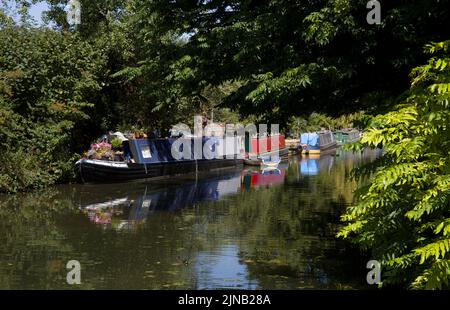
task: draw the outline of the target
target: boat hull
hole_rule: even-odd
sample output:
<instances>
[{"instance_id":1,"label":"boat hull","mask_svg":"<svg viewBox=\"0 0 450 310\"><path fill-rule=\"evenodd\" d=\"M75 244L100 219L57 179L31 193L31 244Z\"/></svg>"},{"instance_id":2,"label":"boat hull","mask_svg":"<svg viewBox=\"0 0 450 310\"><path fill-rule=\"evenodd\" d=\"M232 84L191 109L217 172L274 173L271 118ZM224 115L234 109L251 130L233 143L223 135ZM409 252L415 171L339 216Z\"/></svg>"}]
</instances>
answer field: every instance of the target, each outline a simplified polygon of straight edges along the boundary
<instances>
[{"instance_id":1,"label":"boat hull","mask_svg":"<svg viewBox=\"0 0 450 310\"><path fill-rule=\"evenodd\" d=\"M277 155L281 158L286 158L289 154L289 149L290 148L286 147L279 150L276 150L269 152L262 153L257 155L257 158L253 159L251 159L252 155L249 155L249 158L245 159L244 162L245 165L254 166L260 166L262 163L262 158L267 157L274 156L272 155Z\"/></svg>"},{"instance_id":2,"label":"boat hull","mask_svg":"<svg viewBox=\"0 0 450 310\"><path fill-rule=\"evenodd\" d=\"M337 148L338 146L337 142L334 142L327 145L322 146L318 147L307 147L302 150L302 154L319 154L323 153L328 152Z\"/></svg>"},{"instance_id":3,"label":"boat hull","mask_svg":"<svg viewBox=\"0 0 450 310\"><path fill-rule=\"evenodd\" d=\"M240 159L223 159L178 161L159 163L143 164L119 162L113 162L97 160L82 159L76 163L76 170L79 180L83 183L109 183L164 178L206 171L211 171L242 166L244 160Z\"/></svg>"}]
</instances>

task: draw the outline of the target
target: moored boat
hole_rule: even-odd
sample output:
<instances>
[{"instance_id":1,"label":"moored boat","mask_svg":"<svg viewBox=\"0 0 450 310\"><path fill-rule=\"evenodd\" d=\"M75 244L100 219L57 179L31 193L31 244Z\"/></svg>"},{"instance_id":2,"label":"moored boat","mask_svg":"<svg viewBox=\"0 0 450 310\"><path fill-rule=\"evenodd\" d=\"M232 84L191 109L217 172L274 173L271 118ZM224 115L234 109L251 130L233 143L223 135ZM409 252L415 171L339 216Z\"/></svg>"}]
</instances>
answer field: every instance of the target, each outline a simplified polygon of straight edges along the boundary
<instances>
[{"instance_id":1,"label":"moored boat","mask_svg":"<svg viewBox=\"0 0 450 310\"><path fill-rule=\"evenodd\" d=\"M302 154L318 154L334 150L338 146L334 136L332 132L327 130L322 131L309 133L302 133L300 140L300 146L302 150Z\"/></svg>"},{"instance_id":2,"label":"moored boat","mask_svg":"<svg viewBox=\"0 0 450 310\"><path fill-rule=\"evenodd\" d=\"M192 156L187 158L179 159L174 158L171 151L172 145L177 139L139 139L124 141L124 149L128 151L127 157L131 160L123 161L115 161L96 159L83 158L76 163L76 172L81 182L86 183L92 182L101 183L121 182L135 180L162 178L206 171L212 171L242 166L243 162L239 155L240 150L233 151L226 154L222 152L220 156L209 159L203 155L197 160L193 153L195 146L195 139L200 139L202 148L209 141L207 137L190 139ZM215 138L219 143L214 144L217 148L221 139ZM230 139L239 139L238 136ZM222 146L228 143L224 143L222 139ZM238 146L239 141L235 140Z\"/></svg>"},{"instance_id":3,"label":"moored boat","mask_svg":"<svg viewBox=\"0 0 450 310\"><path fill-rule=\"evenodd\" d=\"M267 162L276 161L283 158L287 158L289 153L289 149L286 145L285 136L281 134L276 135L260 137L247 137L245 141L245 148L246 154L244 164L252 166L259 166L263 164L263 159Z\"/></svg>"},{"instance_id":4,"label":"moored boat","mask_svg":"<svg viewBox=\"0 0 450 310\"><path fill-rule=\"evenodd\" d=\"M360 131L359 131L355 129L343 129L335 132L334 135L335 139L338 144L339 145L343 145L353 143L359 141L361 135Z\"/></svg>"},{"instance_id":5,"label":"moored boat","mask_svg":"<svg viewBox=\"0 0 450 310\"><path fill-rule=\"evenodd\" d=\"M243 159L213 159L209 160L205 159L199 160L163 162L159 163L143 164L123 162L114 162L99 160L81 159L76 164L76 171L81 182L86 183L94 182L97 183L103 183L120 182L143 179L151 179L168 177L205 171L211 171L242 166Z\"/></svg>"},{"instance_id":6,"label":"moored boat","mask_svg":"<svg viewBox=\"0 0 450 310\"><path fill-rule=\"evenodd\" d=\"M285 142L287 147L288 147L290 155L291 154L297 154L300 148L300 140L297 138L292 138L290 139L286 139Z\"/></svg>"}]
</instances>

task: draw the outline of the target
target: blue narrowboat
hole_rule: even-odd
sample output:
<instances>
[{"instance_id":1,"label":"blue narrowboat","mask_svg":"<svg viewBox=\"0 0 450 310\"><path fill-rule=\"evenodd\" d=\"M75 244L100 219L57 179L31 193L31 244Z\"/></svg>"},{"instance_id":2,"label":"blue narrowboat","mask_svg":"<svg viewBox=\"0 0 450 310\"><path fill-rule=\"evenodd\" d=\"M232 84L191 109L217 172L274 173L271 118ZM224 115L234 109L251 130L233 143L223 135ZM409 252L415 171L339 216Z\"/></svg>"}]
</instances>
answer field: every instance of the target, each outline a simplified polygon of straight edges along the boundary
<instances>
[{"instance_id":1,"label":"blue narrowboat","mask_svg":"<svg viewBox=\"0 0 450 310\"><path fill-rule=\"evenodd\" d=\"M205 144L211 138L205 137L186 138L191 144L191 156L186 158L177 159L173 157L171 149L173 144L178 138L156 139L136 139L124 141L123 146L128 153L126 156L130 160L122 161L115 161L85 158L81 159L76 163L75 168L77 174L80 181L84 183L103 183L120 182L143 179L151 179L168 177L205 171L211 171L228 168L235 168L243 165L243 158L239 155L241 150L233 150L231 155L229 150L225 153L221 151L222 156L216 156L212 159L207 159L203 153L200 158L194 156L195 145L199 145L203 148ZM217 139L218 143L211 145L218 148L223 149L224 145L231 144L222 139ZM201 141L195 142L196 139Z\"/></svg>"},{"instance_id":2,"label":"blue narrowboat","mask_svg":"<svg viewBox=\"0 0 450 310\"><path fill-rule=\"evenodd\" d=\"M320 132L304 133L302 134L300 140L300 146L303 154L318 154L335 149L338 145L332 132L330 131L318 131Z\"/></svg>"}]
</instances>

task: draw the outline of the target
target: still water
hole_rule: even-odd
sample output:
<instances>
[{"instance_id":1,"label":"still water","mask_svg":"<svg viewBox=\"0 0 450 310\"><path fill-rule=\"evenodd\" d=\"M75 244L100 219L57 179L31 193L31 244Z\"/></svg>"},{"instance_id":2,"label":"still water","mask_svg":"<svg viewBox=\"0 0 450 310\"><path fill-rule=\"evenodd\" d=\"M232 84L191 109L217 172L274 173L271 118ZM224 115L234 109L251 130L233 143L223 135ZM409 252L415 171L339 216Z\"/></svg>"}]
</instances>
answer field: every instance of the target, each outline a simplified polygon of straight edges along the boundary
<instances>
[{"instance_id":1,"label":"still water","mask_svg":"<svg viewBox=\"0 0 450 310\"><path fill-rule=\"evenodd\" d=\"M226 288L249 289L340 289L367 288L365 263L366 259L348 243L335 238L340 216L346 206L352 202L352 193L358 184L345 178L347 173L356 166L375 157L377 152L366 150L362 155L339 151L338 156L302 157L294 156L273 171L245 167L241 169L148 183L133 183L102 185L63 185L40 193L12 196L0 196L0 289L205 289ZM68 260L78 260L81 265L81 285L70 286L66 280Z\"/></svg>"}]
</instances>

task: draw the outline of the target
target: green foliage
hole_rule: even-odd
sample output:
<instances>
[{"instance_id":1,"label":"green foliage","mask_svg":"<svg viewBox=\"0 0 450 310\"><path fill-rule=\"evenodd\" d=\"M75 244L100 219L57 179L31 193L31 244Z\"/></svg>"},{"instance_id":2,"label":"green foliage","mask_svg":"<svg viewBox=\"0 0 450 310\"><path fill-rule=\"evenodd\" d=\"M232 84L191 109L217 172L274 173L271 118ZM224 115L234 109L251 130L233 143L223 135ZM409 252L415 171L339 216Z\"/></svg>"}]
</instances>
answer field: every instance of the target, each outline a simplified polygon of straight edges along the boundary
<instances>
[{"instance_id":1,"label":"green foliage","mask_svg":"<svg viewBox=\"0 0 450 310\"><path fill-rule=\"evenodd\" d=\"M449 0L439 1L418 0L403 2L396 1L383 4L383 17L381 26L368 25L366 19L366 0L289 1L276 0L260 1L162 1L135 0L131 10L135 17L128 20L128 25L137 36L136 62L121 71L124 77L142 87L141 96L146 99L145 111L151 118L162 111L171 110L175 116L182 115L187 105L201 111L196 102L206 86L218 86L231 81L242 81L241 85L225 97L224 103L244 117L255 117L264 121L280 123L284 128L291 116L308 115L313 112L324 113L334 116L361 110L369 111L390 107L392 101L388 99L397 97L408 85L407 73L422 61L421 47L430 40L445 39L449 35L447 22L450 17ZM441 92L445 90L446 85L440 85Z\"/></svg>"},{"instance_id":2,"label":"green foliage","mask_svg":"<svg viewBox=\"0 0 450 310\"><path fill-rule=\"evenodd\" d=\"M75 135L79 126L89 118L88 112L95 106L90 99L96 98L96 93L102 88L100 78L104 73L105 59L102 54L94 49L87 43L80 40L78 36L44 29L29 29L25 27L11 26L0 30L0 151L5 160L0 167L0 191L11 191L32 189L53 183L70 176L73 163L74 149L80 139Z\"/></svg>"},{"instance_id":3,"label":"green foliage","mask_svg":"<svg viewBox=\"0 0 450 310\"><path fill-rule=\"evenodd\" d=\"M29 154L30 150L17 149L13 151L15 152L7 151L2 152L2 165L0 165L0 188L2 191L13 192L30 188L37 189L53 183L55 181L55 177L49 174L47 168L43 167L41 162L36 160L35 156L30 156Z\"/></svg>"},{"instance_id":4,"label":"green foliage","mask_svg":"<svg viewBox=\"0 0 450 310\"><path fill-rule=\"evenodd\" d=\"M323 129L336 130L346 128L354 128L363 123L363 121L366 116L363 112L357 112L349 114L345 114L337 118L333 118L324 114L314 112L309 115L308 118L298 117L293 116L289 120L287 127L289 131L293 134L298 137L301 133L308 132L317 131Z\"/></svg>"},{"instance_id":5,"label":"green foliage","mask_svg":"<svg viewBox=\"0 0 450 310\"><path fill-rule=\"evenodd\" d=\"M117 149L118 148L122 147L122 140L121 140L118 138L114 138L111 142L112 147Z\"/></svg>"},{"instance_id":6,"label":"green foliage","mask_svg":"<svg viewBox=\"0 0 450 310\"><path fill-rule=\"evenodd\" d=\"M450 127L450 112L449 107L450 91L447 85L450 81L449 41L427 45L427 51L433 55L426 65L415 68L411 73L412 83L407 99L393 111L373 118L371 126L355 148L368 147L383 147L384 153L376 168L370 170L370 185L361 190L357 204L349 208L343 218L348 224L340 231L339 235L346 238L351 237L364 248L371 249L375 259L380 260L384 266L383 285L401 284L416 288L436 289L449 288L450 272L449 262L450 256Z\"/></svg>"}]
</instances>

